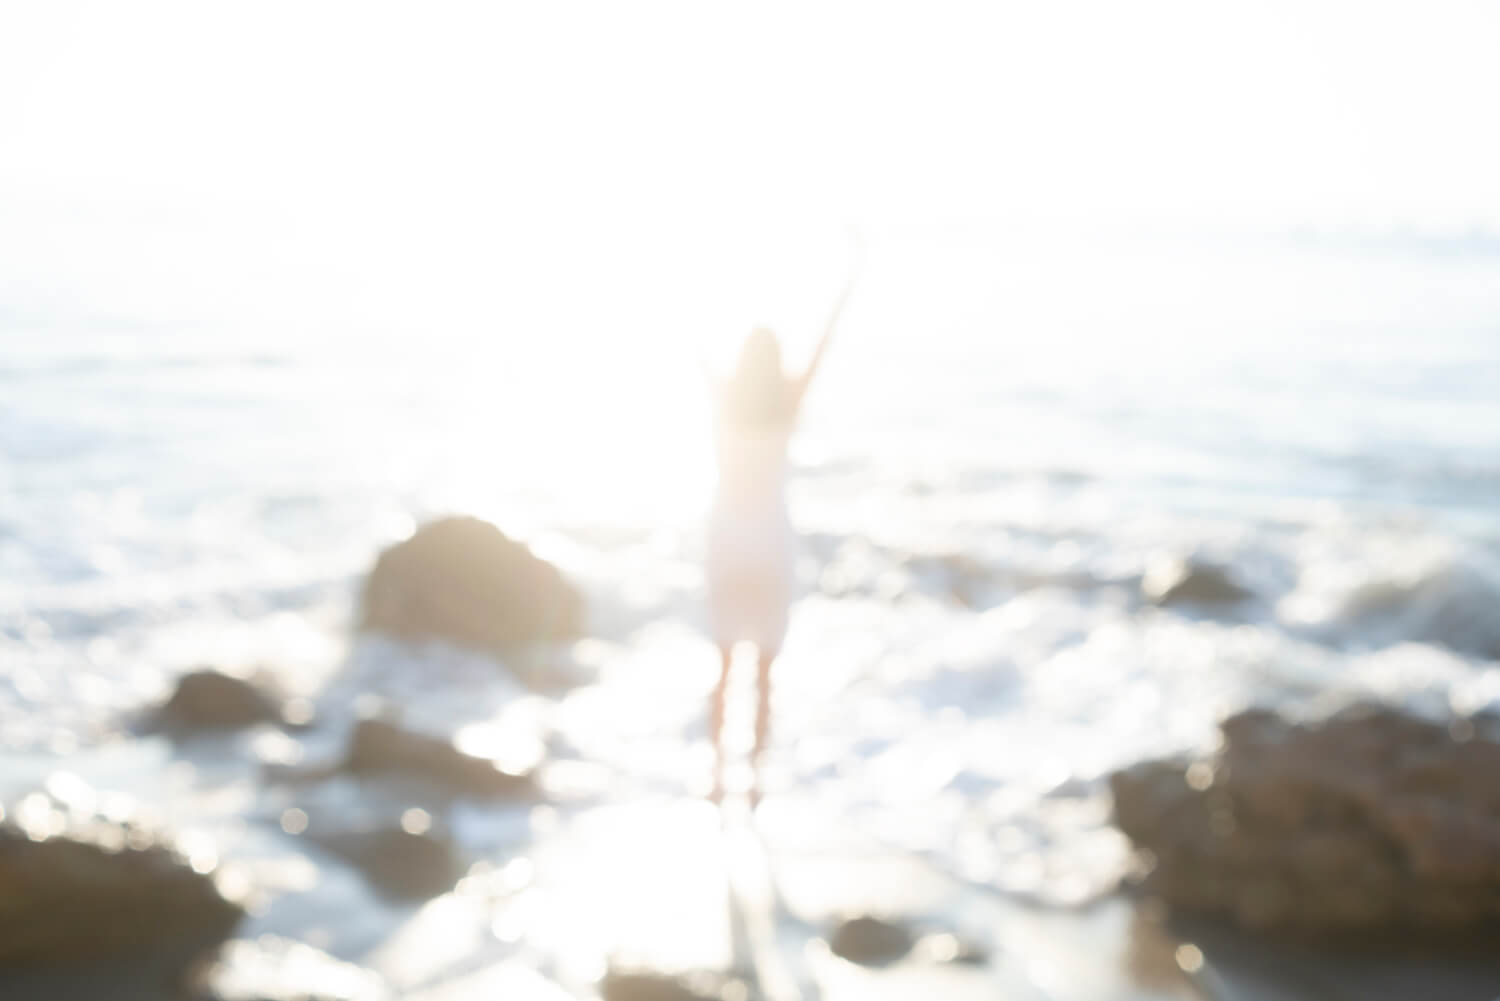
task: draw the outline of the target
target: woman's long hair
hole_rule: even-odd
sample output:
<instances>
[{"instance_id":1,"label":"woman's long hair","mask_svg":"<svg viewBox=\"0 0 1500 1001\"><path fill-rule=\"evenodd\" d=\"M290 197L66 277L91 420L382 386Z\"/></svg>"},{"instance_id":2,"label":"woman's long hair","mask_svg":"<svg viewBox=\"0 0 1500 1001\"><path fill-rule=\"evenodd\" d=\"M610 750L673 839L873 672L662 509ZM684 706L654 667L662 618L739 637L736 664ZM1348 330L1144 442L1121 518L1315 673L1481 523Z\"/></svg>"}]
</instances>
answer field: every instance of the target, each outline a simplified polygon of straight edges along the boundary
<instances>
[{"instance_id":1,"label":"woman's long hair","mask_svg":"<svg viewBox=\"0 0 1500 1001\"><path fill-rule=\"evenodd\" d=\"M783 370L781 348L776 336L767 328L759 327L752 330L743 343L734 371L725 388L725 417L731 423L748 427L769 427L786 425L792 421L791 388Z\"/></svg>"}]
</instances>

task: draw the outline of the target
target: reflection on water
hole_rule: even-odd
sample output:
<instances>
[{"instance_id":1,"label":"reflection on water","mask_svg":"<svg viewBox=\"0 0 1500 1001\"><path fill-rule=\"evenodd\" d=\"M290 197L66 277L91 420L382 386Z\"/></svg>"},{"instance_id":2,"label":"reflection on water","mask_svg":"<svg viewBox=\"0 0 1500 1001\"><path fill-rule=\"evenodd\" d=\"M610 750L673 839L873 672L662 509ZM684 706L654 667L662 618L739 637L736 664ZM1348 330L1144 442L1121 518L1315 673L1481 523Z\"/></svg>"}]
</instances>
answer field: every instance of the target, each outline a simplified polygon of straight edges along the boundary
<instances>
[{"instance_id":1,"label":"reflection on water","mask_svg":"<svg viewBox=\"0 0 1500 1001\"><path fill-rule=\"evenodd\" d=\"M0 423L0 741L9 753L5 806L23 826L53 823L21 796L46 784L59 800L148 804L188 837L191 865L238 864L258 896L247 929L306 940L415 990L482 959L516 957L574 985L592 983L610 957L666 969L722 968L733 956L726 850L716 813L692 799L708 781L703 707L717 664L703 630L699 522L710 481L706 404L691 330L609 336L603 316L594 328L527 347L461 329L380 341L351 355L347 339L257 335L235 345L143 333L129 352L63 333L8 364ZM765 822L795 934L815 937L832 907L980 908L951 884L1076 907L1112 886L1125 851L1109 825L1101 776L1125 760L1211 742L1215 718L1235 707L1339 686L1478 709L1496 701L1500 532L1490 500L1499 475L1496 344L1483 327L1497 311L1491 261L1156 242L1134 257L1106 244L1028 249L1020 240L966 248L890 240L878 248L794 448L793 514L803 531L802 592L778 674ZM508 660L348 634L359 581L380 546L448 510L489 516L561 566L588 596L588 637ZM263 781L245 765L317 767L339 759L344 729L359 713L383 709L515 769L538 763L550 806L498 808L337 780L304 787ZM175 746L124 735L177 671L203 664L268 668L314 715L310 731L245 733ZM467 872L454 894L416 911L383 900L307 837L326 816L453 839ZM1227 613L1158 606L1141 586L1156 562L1187 555L1229 568L1251 597ZM1039 946L1023 977L1059 996L1086 975ZM1177 991L1155 943L1122 964L1150 991ZM1083 942L1127 940L1124 924L1075 916ZM865 868L805 840L860 835ZM833 963L851 994L887 989ZM1006 940L1030 926L1006 911ZM1401 303L1426 303L1420 329Z\"/></svg>"}]
</instances>

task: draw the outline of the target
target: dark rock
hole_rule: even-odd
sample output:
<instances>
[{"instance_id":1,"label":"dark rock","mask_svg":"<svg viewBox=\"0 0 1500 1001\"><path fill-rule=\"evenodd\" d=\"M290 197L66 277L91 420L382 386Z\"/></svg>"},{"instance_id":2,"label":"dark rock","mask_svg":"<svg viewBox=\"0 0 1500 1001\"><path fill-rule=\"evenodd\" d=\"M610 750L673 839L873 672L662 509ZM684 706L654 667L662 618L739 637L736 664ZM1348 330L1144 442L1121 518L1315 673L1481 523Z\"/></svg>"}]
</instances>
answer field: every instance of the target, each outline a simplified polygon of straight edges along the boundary
<instances>
[{"instance_id":1,"label":"dark rock","mask_svg":"<svg viewBox=\"0 0 1500 1001\"><path fill-rule=\"evenodd\" d=\"M696 977L675 977L651 972L610 970L600 982L599 992L604 1001L717 1001L724 996L724 978L714 975L704 975Z\"/></svg>"},{"instance_id":2,"label":"dark rock","mask_svg":"<svg viewBox=\"0 0 1500 1001\"><path fill-rule=\"evenodd\" d=\"M926 936L917 943L917 953L929 961L971 966L984 966L991 960L989 948L973 940L956 936L949 933Z\"/></svg>"},{"instance_id":3,"label":"dark rock","mask_svg":"<svg viewBox=\"0 0 1500 1001\"><path fill-rule=\"evenodd\" d=\"M126 955L133 960L149 958L158 975L169 978L181 973L199 954L225 940L243 915L242 909L221 895L211 876L198 870L167 841L145 827L71 814L40 794L32 794L18 806L19 823L0 824L0 970L64 966L73 970ZM200 859L197 869L210 868Z\"/></svg>"},{"instance_id":4,"label":"dark rock","mask_svg":"<svg viewBox=\"0 0 1500 1001\"><path fill-rule=\"evenodd\" d=\"M322 834L312 830L309 835L313 841L359 868L374 888L392 898L407 900L425 899L444 893L453 887L462 873L462 866L452 843L448 838L425 831L419 832L394 827L371 830Z\"/></svg>"},{"instance_id":5,"label":"dark rock","mask_svg":"<svg viewBox=\"0 0 1500 1001\"><path fill-rule=\"evenodd\" d=\"M405 637L435 637L482 650L504 653L531 641L572 637L581 629L583 605L580 594L553 565L534 556L524 544L508 539L496 526L472 517L450 517L426 524L408 539L382 552L369 576L364 590L362 627Z\"/></svg>"},{"instance_id":6,"label":"dark rock","mask_svg":"<svg viewBox=\"0 0 1500 1001\"><path fill-rule=\"evenodd\" d=\"M1185 910L1225 916L1247 928L1333 936L1409 930L1442 936L1500 921L1500 735L1484 720L1431 721L1383 706L1358 705L1317 723L1296 723L1263 711L1245 712L1223 723L1224 747L1217 756L1206 760L1146 762L1112 776L1116 823L1154 862L1145 887Z\"/></svg>"},{"instance_id":7,"label":"dark rock","mask_svg":"<svg viewBox=\"0 0 1500 1001\"><path fill-rule=\"evenodd\" d=\"M1186 604L1209 605L1222 605L1235 603L1253 596L1253 592L1239 583L1223 568L1184 560L1176 560L1151 569L1142 580L1142 589L1147 598L1158 605L1169 606Z\"/></svg>"},{"instance_id":8,"label":"dark rock","mask_svg":"<svg viewBox=\"0 0 1500 1001\"><path fill-rule=\"evenodd\" d=\"M870 965L886 964L901 959L911 951L915 942L914 934L905 927L875 917L863 916L842 921L829 936L830 949L836 955L855 963Z\"/></svg>"},{"instance_id":9,"label":"dark rock","mask_svg":"<svg viewBox=\"0 0 1500 1001\"><path fill-rule=\"evenodd\" d=\"M366 719L359 722L353 731L343 766L345 770L358 774L394 773L411 775L440 784L455 794L485 797L532 797L537 791L532 777L503 771L493 760L461 752L448 741L410 732L384 720Z\"/></svg>"},{"instance_id":10,"label":"dark rock","mask_svg":"<svg viewBox=\"0 0 1500 1001\"><path fill-rule=\"evenodd\" d=\"M182 675L172 696L156 713L153 722L157 729L179 732L202 730L243 728L266 722L278 724L307 722L295 707L289 713L281 701L251 681L212 670L199 670Z\"/></svg>"},{"instance_id":11,"label":"dark rock","mask_svg":"<svg viewBox=\"0 0 1500 1001\"><path fill-rule=\"evenodd\" d=\"M991 958L989 950L983 946L975 942L967 940L960 940L957 950L945 960L959 965L974 966L982 966L988 964Z\"/></svg>"},{"instance_id":12,"label":"dark rock","mask_svg":"<svg viewBox=\"0 0 1500 1001\"><path fill-rule=\"evenodd\" d=\"M254 941L236 940L225 944L212 964L205 966L198 972L186 995L194 1001L386 1001L391 995L381 978L370 970L340 961L308 945L270 936L261 936Z\"/></svg>"}]
</instances>

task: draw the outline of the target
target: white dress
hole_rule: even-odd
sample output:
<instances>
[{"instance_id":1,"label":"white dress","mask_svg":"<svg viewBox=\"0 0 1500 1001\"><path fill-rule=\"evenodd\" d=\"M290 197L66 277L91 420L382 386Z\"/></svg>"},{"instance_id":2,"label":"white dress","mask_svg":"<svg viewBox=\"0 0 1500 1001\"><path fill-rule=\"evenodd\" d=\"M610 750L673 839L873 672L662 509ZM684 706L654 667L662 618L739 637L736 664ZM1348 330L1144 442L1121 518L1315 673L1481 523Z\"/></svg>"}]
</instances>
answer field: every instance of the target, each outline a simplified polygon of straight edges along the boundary
<instances>
[{"instance_id":1,"label":"white dress","mask_svg":"<svg viewBox=\"0 0 1500 1001\"><path fill-rule=\"evenodd\" d=\"M755 643L762 657L778 654L786 631L793 592L796 545L786 506L787 448L792 429L790 425L748 426L722 421L717 429L718 485L709 519L706 568L712 633L717 644L724 650L743 640Z\"/></svg>"}]
</instances>

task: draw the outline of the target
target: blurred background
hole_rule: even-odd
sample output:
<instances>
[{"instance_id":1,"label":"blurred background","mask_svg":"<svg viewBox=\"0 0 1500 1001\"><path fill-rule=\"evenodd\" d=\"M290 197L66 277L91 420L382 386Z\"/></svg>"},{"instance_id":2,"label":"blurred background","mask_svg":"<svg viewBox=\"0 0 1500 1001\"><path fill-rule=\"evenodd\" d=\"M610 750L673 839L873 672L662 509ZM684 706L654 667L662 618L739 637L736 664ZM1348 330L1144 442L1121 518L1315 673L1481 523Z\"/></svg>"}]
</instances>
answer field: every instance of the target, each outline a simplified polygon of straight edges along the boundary
<instances>
[{"instance_id":1,"label":"blurred background","mask_svg":"<svg viewBox=\"0 0 1500 1001\"><path fill-rule=\"evenodd\" d=\"M190 668L264 669L335 722L363 695L385 696L433 734L497 722L536 741L588 803L689 796L708 768L702 709L716 663L703 629L700 527L714 476L702 358L723 359L752 324L770 324L804 358L851 266L848 229L862 232L869 254L793 449L792 515L804 537L803 591L780 670L771 790L800 803L784 824L856 827L981 885L1073 905L1114 884L1125 848L1109 825L1102 777L1142 755L1211 746L1219 717L1238 708L1336 690L1471 711L1500 699L1500 144L1493 123L1500 13L1486 4L1265 3L1233 10L1194 4L677 5L55 2L0 10L0 740L7 800L66 770L127 793L246 864L264 899L249 925L378 969L399 991L443 978L446 966L403 973L375 954L409 918L313 858L315 877L288 861L286 811L366 794L266 788L233 761L305 762L341 737L261 732L191 751L162 749L122 723ZM360 584L379 550L450 512L485 517L559 567L586 596L586 637L517 663L352 635ZM533 852L537 818L425 805L464 853L493 862ZM1174 605L1169 581L1204 566L1227 574L1235 599ZM573 972L598 963L618 929L600 931ZM540 696L525 687L539 669L568 691Z\"/></svg>"}]
</instances>

